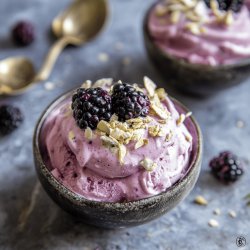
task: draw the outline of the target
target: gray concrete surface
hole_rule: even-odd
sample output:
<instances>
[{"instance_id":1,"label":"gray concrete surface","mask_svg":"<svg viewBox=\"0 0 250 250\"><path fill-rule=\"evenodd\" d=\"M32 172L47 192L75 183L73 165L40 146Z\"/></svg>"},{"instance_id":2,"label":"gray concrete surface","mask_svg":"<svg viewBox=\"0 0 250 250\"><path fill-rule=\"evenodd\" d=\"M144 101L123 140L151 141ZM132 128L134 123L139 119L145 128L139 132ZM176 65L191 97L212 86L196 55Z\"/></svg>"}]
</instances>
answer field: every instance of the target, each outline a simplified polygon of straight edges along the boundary
<instances>
[{"instance_id":1,"label":"gray concrete surface","mask_svg":"<svg viewBox=\"0 0 250 250\"><path fill-rule=\"evenodd\" d=\"M105 30L97 39L81 48L69 48L61 55L49 80L54 84L52 90L45 89L46 83L41 83L23 95L16 97L0 99L1 103L6 102L13 103L20 106L25 115L25 121L21 127L9 136L0 138L0 249L56 249L60 250L73 249L115 249L119 250L132 249L200 249L204 250L217 249L238 249L235 242L239 235L246 237L247 245L240 249L250 249L250 207L246 207L243 197L250 192L250 182L249 163L246 168L246 173L240 181L230 186L225 186L217 182L209 173L208 164L209 159L220 151L226 149L232 150L249 162L250 158L249 151L250 141L250 82L246 82L237 88L233 88L210 98L202 99L193 98L179 94L170 89L152 66L146 56L144 49L141 29L143 16L146 10L153 1L135 0L110 0L111 11L110 20ZM40 114L48 104L60 94L76 86L86 79L94 80L104 77L110 77L132 82L141 82L143 75L148 75L160 85L165 85L169 93L175 96L191 109L202 127L204 138L204 157L201 175L195 188L186 200L171 212L159 219L142 226L120 230L107 230L92 227L81 223L67 214L55 205L41 188L38 193L34 208L27 220L25 225L20 225L19 219L22 212L29 205L32 192L37 181L32 156L32 137L34 126ZM50 35L49 31L50 23L54 16L70 2L69 0L54 1L48 0L0 0L0 59L15 55L24 55L30 57L38 68L41 64L46 53L54 40ZM37 32L36 42L32 46L25 48L19 48L13 45L9 38L9 28L19 19L28 19L35 23ZM209 202L208 207L203 207L193 204L194 196L202 194ZM110 56L108 62L99 62L98 57L99 53L106 53ZM219 222L219 228L212 228L208 226L208 222L212 217ZM231 209L237 213L237 218L231 218L227 213ZM221 209L221 216L213 215L213 210L217 208ZM241 128L237 127L237 121L243 121L245 125ZM130 58L131 64L124 65L124 58ZM117 49L117 41L124 45L123 49Z\"/></svg>"}]
</instances>

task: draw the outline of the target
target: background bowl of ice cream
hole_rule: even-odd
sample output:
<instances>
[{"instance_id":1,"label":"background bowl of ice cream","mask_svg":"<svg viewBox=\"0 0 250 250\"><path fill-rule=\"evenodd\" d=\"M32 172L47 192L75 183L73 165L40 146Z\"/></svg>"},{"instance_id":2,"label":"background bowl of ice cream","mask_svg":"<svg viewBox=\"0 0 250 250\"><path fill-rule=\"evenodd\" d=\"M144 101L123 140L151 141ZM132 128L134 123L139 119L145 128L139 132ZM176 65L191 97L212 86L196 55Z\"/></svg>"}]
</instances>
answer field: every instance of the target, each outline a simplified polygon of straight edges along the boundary
<instances>
[{"instance_id":1,"label":"background bowl of ice cream","mask_svg":"<svg viewBox=\"0 0 250 250\"><path fill-rule=\"evenodd\" d=\"M194 35L186 31L179 31L178 36L174 36L170 50L164 48L165 38L170 41L166 32L166 29L171 33L173 27L164 29L154 30L154 35L152 35L152 24L155 20L152 16L153 10L154 12L158 2L150 7L144 18L143 29L145 46L149 57L156 68L168 82L179 90L193 94L204 95L214 94L219 91L239 84L249 77L250 73L250 57L249 53L250 43L250 35L248 31L248 27L250 23L250 19L247 7L243 7L235 24L226 31L224 33L213 26L207 28L207 33L201 34L202 40L198 35ZM162 41L156 41L161 35L165 36ZM149 22L151 22L151 31L149 26ZM189 52L193 50L193 55ZM162 42L162 46L158 45ZM247 27L246 22L249 23ZM223 54L222 58L219 57Z\"/></svg>"},{"instance_id":2,"label":"background bowl of ice cream","mask_svg":"<svg viewBox=\"0 0 250 250\"><path fill-rule=\"evenodd\" d=\"M165 191L157 195L148 198L127 202L107 202L90 200L70 190L58 181L52 174L47 165L44 154L44 150L42 144L43 139L41 133L44 123L49 114L61 103L67 99L72 95L72 92L68 92L56 100L50 105L46 109L40 118L35 129L33 143L34 157L37 174L42 185L50 197L61 207L65 210L81 219L83 222L97 226L109 228L119 228L139 225L145 223L161 216L176 206L179 202L183 200L192 189L198 177L200 171L202 151L202 139L199 127L193 117L189 117L184 121L189 131L193 136L193 149L190 158L190 163L184 176L171 187ZM189 112L181 103L173 99L172 99L179 112Z\"/></svg>"}]
</instances>

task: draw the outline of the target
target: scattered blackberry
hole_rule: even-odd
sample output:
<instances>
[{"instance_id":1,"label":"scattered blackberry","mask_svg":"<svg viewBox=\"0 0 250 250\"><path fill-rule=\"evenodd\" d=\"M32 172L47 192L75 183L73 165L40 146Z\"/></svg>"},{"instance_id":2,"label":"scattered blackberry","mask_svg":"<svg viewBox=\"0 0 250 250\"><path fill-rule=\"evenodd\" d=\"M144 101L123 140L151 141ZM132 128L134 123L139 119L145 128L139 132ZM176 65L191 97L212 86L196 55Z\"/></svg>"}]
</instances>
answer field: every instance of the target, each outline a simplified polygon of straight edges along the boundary
<instances>
[{"instance_id":1,"label":"scattered blackberry","mask_svg":"<svg viewBox=\"0 0 250 250\"><path fill-rule=\"evenodd\" d=\"M0 106L0 134L2 135L6 135L10 133L15 129L19 127L23 120L23 116L19 108L8 105L4 105Z\"/></svg>"},{"instance_id":2,"label":"scattered blackberry","mask_svg":"<svg viewBox=\"0 0 250 250\"><path fill-rule=\"evenodd\" d=\"M126 84L116 83L113 88L112 99L112 109L113 113L117 114L119 119L119 121L124 121L132 118L136 118L141 116L144 117L148 114L149 110L150 102L148 97L142 92L137 90L132 86L130 84Z\"/></svg>"},{"instance_id":3,"label":"scattered blackberry","mask_svg":"<svg viewBox=\"0 0 250 250\"><path fill-rule=\"evenodd\" d=\"M97 126L98 122L101 120L109 121L111 117L111 98L107 91L100 88L88 88L90 89L79 88L73 96L72 99L72 105L73 115L78 125L81 129L85 129L89 127L94 130Z\"/></svg>"},{"instance_id":4,"label":"scattered blackberry","mask_svg":"<svg viewBox=\"0 0 250 250\"><path fill-rule=\"evenodd\" d=\"M242 165L238 158L230 152L229 151L225 151L225 152L220 153L220 155L211 160L209 165L211 169L212 173L216 178L225 183L235 182L244 172L243 173Z\"/></svg>"},{"instance_id":5,"label":"scattered blackberry","mask_svg":"<svg viewBox=\"0 0 250 250\"><path fill-rule=\"evenodd\" d=\"M231 10L235 12L239 12L244 2L244 0L217 0L219 5L219 9L222 10L226 11ZM204 0L207 6L210 8L210 0Z\"/></svg>"},{"instance_id":6,"label":"scattered blackberry","mask_svg":"<svg viewBox=\"0 0 250 250\"><path fill-rule=\"evenodd\" d=\"M14 27L12 31L12 35L13 39L17 44L25 46L31 44L35 38L34 29L33 25L29 22L25 21L19 21Z\"/></svg>"}]
</instances>

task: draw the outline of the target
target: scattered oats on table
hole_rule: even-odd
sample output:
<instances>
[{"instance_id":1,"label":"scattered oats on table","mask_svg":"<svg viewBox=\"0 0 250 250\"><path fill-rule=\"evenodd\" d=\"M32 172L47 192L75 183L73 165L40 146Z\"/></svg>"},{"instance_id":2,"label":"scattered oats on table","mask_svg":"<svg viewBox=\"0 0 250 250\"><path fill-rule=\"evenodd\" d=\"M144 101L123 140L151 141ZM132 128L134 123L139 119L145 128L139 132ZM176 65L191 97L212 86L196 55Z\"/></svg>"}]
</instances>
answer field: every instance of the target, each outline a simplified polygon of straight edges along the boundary
<instances>
[{"instance_id":1,"label":"scattered oats on table","mask_svg":"<svg viewBox=\"0 0 250 250\"><path fill-rule=\"evenodd\" d=\"M98 56L98 60L101 62L108 62L109 60L109 55L107 53L101 52L103 53L99 53Z\"/></svg>"},{"instance_id":2,"label":"scattered oats on table","mask_svg":"<svg viewBox=\"0 0 250 250\"><path fill-rule=\"evenodd\" d=\"M55 83L48 81L50 82L46 82L44 85L45 89L49 91L54 89L55 87Z\"/></svg>"},{"instance_id":3,"label":"scattered oats on table","mask_svg":"<svg viewBox=\"0 0 250 250\"><path fill-rule=\"evenodd\" d=\"M221 214L221 210L218 208L217 208L213 210L213 214L216 215L220 215Z\"/></svg>"},{"instance_id":4,"label":"scattered oats on table","mask_svg":"<svg viewBox=\"0 0 250 250\"><path fill-rule=\"evenodd\" d=\"M208 225L211 227L219 227L219 225L218 221L214 219L210 219L208 222Z\"/></svg>"},{"instance_id":5,"label":"scattered oats on table","mask_svg":"<svg viewBox=\"0 0 250 250\"><path fill-rule=\"evenodd\" d=\"M230 217L235 218L237 217L237 215L235 211L233 210L229 210L228 213Z\"/></svg>"},{"instance_id":6,"label":"scattered oats on table","mask_svg":"<svg viewBox=\"0 0 250 250\"><path fill-rule=\"evenodd\" d=\"M238 120L236 123L236 127L238 128L242 128L245 127L245 122L241 120Z\"/></svg>"},{"instance_id":7,"label":"scattered oats on table","mask_svg":"<svg viewBox=\"0 0 250 250\"><path fill-rule=\"evenodd\" d=\"M203 196L199 195L195 197L197 198L194 199L194 201L196 204L205 206L209 203L207 201Z\"/></svg>"}]
</instances>

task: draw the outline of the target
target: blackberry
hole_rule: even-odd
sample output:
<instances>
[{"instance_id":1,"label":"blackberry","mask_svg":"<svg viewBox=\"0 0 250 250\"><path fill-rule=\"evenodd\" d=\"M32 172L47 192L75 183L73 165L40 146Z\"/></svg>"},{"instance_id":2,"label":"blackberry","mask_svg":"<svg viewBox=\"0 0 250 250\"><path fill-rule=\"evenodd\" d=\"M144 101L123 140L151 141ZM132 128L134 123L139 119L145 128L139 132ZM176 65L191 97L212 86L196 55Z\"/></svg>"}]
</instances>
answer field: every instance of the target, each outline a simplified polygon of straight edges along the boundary
<instances>
[{"instance_id":1,"label":"blackberry","mask_svg":"<svg viewBox=\"0 0 250 250\"><path fill-rule=\"evenodd\" d=\"M77 124L81 129L85 129L89 126L92 130L96 129L98 122L101 120L109 121L111 117L111 97L106 90L104 90L101 88L89 88L87 89L83 88L79 88L73 96L72 99L72 105L73 115L75 119Z\"/></svg>"},{"instance_id":2,"label":"blackberry","mask_svg":"<svg viewBox=\"0 0 250 250\"><path fill-rule=\"evenodd\" d=\"M8 105L4 105L0 106L0 134L2 135L6 135L10 133L14 130L19 127L23 120L23 115L19 108Z\"/></svg>"},{"instance_id":3,"label":"blackberry","mask_svg":"<svg viewBox=\"0 0 250 250\"><path fill-rule=\"evenodd\" d=\"M13 39L17 44L25 46L30 44L34 41L35 37L34 28L32 24L30 22L26 21L19 21L14 27L12 31L12 35Z\"/></svg>"},{"instance_id":4,"label":"blackberry","mask_svg":"<svg viewBox=\"0 0 250 250\"><path fill-rule=\"evenodd\" d=\"M226 11L231 10L235 12L239 12L244 2L244 0L217 0L217 1L219 5L219 9L222 10ZM210 0L204 0L207 6L210 8Z\"/></svg>"},{"instance_id":5,"label":"blackberry","mask_svg":"<svg viewBox=\"0 0 250 250\"><path fill-rule=\"evenodd\" d=\"M211 169L212 173L216 178L225 183L228 183L237 181L238 179L244 172L242 168L242 165L240 161L235 155L228 151L227 151L220 153L219 156L211 160L209 165Z\"/></svg>"},{"instance_id":6,"label":"blackberry","mask_svg":"<svg viewBox=\"0 0 250 250\"><path fill-rule=\"evenodd\" d=\"M124 121L133 118L141 117L145 117L148 114L149 110L150 102L148 97L142 92L137 90L132 86L129 84L116 83L113 88L112 99L112 111L118 116L119 120L120 121Z\"/></svg>"}]
</instances>

